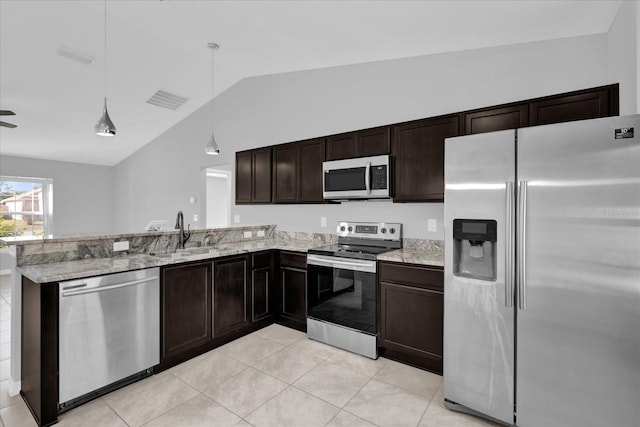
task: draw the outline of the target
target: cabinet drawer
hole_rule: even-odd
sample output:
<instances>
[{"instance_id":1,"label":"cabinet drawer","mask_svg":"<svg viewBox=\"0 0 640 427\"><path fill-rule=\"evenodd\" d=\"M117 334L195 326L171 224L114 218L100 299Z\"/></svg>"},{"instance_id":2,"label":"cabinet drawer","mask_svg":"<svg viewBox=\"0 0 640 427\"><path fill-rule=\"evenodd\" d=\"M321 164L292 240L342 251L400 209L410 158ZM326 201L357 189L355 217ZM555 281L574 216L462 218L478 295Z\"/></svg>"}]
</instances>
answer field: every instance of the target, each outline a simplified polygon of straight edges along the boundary
<instances>
[{"instance_id":1,"label":"cabinet drawer","mask_svg":"<svg viewBox=\"0 0 640 427\"><path fill-rule=\"evenodd\" d=\"M406 284L439 291L444 291L443 270L436 268L396 263L379 262L379 277L380 281L390 282L402 284Z\"/></svg>"},{"instance_id":2,"label":"cabinet drawer","mask_svg":"<svg viewBox=\"0 0 640 427\"><path fill-rule=\"evenodd\" d=\"M303 269L307 268L306 264L307 258L305 253L305 255L288 252L280 252L280 265L285 266Z\"/></svg>"},{"instance_id":3,"label":"cabinet drawer","mask_svg":"<svg viewBox=\"0 0 640 427\"><path fill-rule=\"evenodd\" d=\"M272 252L268 251L269 252L263 252L252 254L252 268L255 269L270 267L271 266Z\"/></svg>"}]
</instances>

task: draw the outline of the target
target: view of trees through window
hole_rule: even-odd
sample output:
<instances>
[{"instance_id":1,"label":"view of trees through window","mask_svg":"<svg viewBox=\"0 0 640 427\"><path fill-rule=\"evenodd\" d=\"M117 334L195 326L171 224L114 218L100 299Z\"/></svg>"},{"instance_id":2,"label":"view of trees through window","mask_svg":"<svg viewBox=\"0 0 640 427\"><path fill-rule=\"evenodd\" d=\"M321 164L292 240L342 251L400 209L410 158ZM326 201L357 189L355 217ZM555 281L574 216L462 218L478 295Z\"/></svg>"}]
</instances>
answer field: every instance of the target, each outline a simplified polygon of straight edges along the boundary
<instances>
[{"instance_id":1,"label":"view of trees through window","mask_svg":"<svg viewBox=\"0 0 640 427\"><path fill-rule=\"evenodd\" d=\"M51 193L52 185L51 180L0 177L0 237L13 236L40 236L48 233L51 211Z\"/></svg>"}]
</instances>

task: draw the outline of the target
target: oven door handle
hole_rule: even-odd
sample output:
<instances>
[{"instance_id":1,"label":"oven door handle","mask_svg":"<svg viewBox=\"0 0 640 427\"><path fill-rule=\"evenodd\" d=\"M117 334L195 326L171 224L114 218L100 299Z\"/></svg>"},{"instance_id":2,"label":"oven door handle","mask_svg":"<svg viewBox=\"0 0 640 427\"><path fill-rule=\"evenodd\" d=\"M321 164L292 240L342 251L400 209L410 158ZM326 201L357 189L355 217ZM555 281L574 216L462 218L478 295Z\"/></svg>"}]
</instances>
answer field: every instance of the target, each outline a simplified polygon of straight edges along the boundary
<instances>
[{"instance_id":1,"label":"oven door handle","mask_svg":"<svg viewBox=\"0 0 640 427\"><path fill-rule=\"evenodd\" d=\"M367 261L347 260L340 258L309 254L307 260L307 264L333 268L376 273L376 261Z\"/></svg>"}]
</instances>

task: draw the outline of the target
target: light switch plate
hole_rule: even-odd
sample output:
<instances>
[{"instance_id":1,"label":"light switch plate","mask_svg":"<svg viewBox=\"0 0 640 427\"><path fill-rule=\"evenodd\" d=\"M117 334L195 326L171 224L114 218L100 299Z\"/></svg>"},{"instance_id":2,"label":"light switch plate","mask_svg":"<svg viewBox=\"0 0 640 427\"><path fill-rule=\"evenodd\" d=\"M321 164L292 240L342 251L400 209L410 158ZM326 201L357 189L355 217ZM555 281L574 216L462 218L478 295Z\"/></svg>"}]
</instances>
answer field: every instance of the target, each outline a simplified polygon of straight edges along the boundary
<instances>
[{"instance_id":1,"label":"light switch plate","mask_svg":"<svg viewBox=\"0 0 640 427\"><path fill-rule=\"evenodd\" d=\"M437 223L436 219L429 218L428 220L427 229L428 232L437 232Z\"/></svg>"},{"instance_id":2,"label":"light switch plate","mask_svg":"<svg viewBox=\"0 0 640 427\"><path fill-rule=\"evenodd\" d=\"M240 223L240 215L234 215L234 223Z\"/></svg>"},{"instance_id":3,"label":"light switch plate","mask_svg":"<svg viewBox=\"0 0 640 427\"><path fill-rule=\"evenodd\" d=\"M190 197L189 199L189 203L191 204L195 204L197 200L195 197Z\"/></svg>"},{"instance_id":4,"label":"light switch plate","mask_svg":"<svg viewBox=\"0 0 640 427\"><path fill-rule=\"evenodd\" d=\"M321 217L320 219L320 223L321 227L327 227L327 218L325 217Z\"/></svg>"},{"instance_id":5,"label":"light switch plate","mask_svg":"<svg viewBox=\"0 0 640 427\"><path fill-rule=\"evenodd\" d=\"M129 250L129 241L121 241L119 242L114 242L113 245L113 250L114 252L119 251L125 251Z\"/></svg>"},{"instance_id":6,"label":"light switch plate","mask_svg":"<svg viewBox=\"0 0 640 427\"><path fill-rule=\"evenodd\" d=\"M243 233L243 237L246 238L251 238L252 236L252 231L244 231Z\"/></svg>"}]
</instances>

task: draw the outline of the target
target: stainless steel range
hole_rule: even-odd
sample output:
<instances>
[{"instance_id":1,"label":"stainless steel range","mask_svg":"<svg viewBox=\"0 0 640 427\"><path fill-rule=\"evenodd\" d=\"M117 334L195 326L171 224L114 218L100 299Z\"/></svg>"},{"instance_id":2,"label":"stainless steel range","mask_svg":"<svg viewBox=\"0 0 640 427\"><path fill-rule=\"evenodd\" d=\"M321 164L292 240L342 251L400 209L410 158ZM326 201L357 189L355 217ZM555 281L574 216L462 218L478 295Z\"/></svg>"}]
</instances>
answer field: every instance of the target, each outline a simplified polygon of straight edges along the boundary
<instances>
[{"instance_id":1,"label":"stainless steel range","mask_svg":"<svg viewBox=\"0 0 640 427\"><path fill-rule=\"evenodd\" d=\"M378 357L377 344L379 326L378 317L378 304L377 255L392 250L402 248L402 225L398 223L340 222L337 227L338 243L334 245L310 249L307 260L307 296L308 300L307 333L309 338L375 359Z\"/></svg>"}]
</instances>

